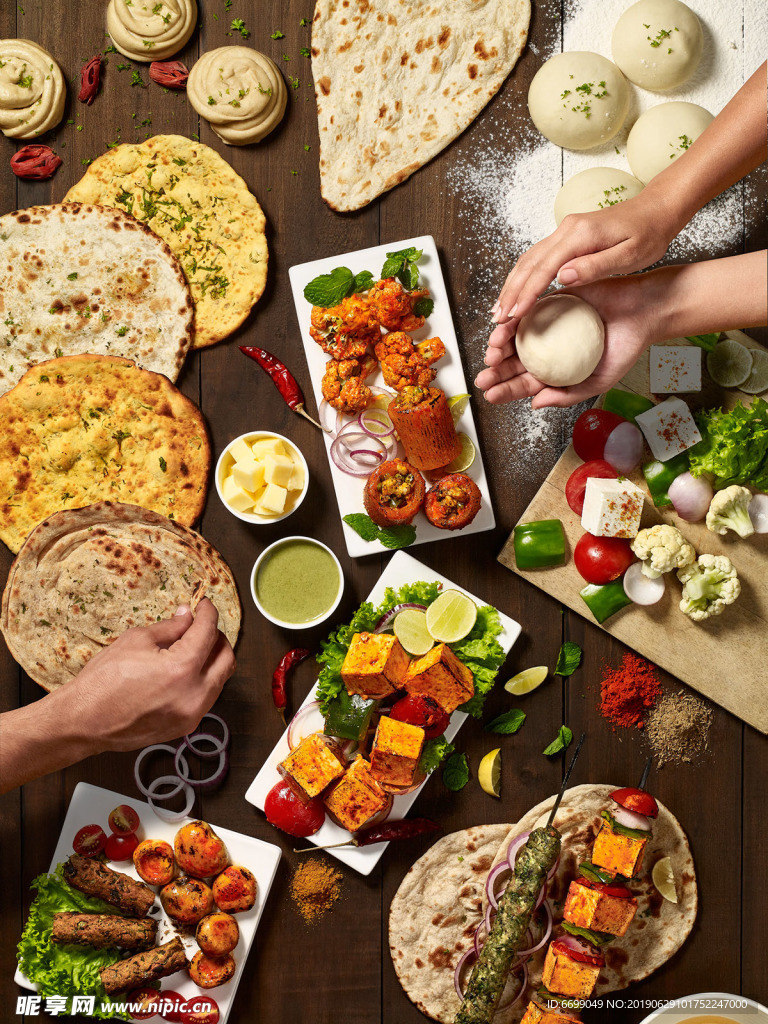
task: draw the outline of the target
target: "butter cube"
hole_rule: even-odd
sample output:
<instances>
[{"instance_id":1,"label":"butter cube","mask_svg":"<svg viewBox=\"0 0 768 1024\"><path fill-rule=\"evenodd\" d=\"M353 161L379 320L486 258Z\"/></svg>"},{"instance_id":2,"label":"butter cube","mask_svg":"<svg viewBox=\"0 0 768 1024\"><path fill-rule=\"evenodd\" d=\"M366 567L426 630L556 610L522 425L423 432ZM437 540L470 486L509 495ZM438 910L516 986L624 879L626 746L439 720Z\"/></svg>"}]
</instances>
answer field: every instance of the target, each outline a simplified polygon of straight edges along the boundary
<instances>
[{"instance_id":1,"label":"butter cube","mask_svg":"<svg viewBox=\"0 0 768 1024\"><path fill-rule=\"evenodd\" d=\"M254 503L254 499L247 494L235 481L231 474L224 478L222 485L222 492L225 502L236 511L241 512L246 512L252 510Z\"/></svg>"},{"instance_id":2,"label":"butter cube","mask_svg":"<svg viewBox=\"0 0 768 1024\"><path fill-rule=\"evenodd\" d=\"M305 474L303 466L298 462L294 464L292 475L288 483L288 490L303 490L305 483Z\"/></svg>"},{"instance_id":3,"label":"butter cube","mask_svg":"<svg viewBox=\"0 0 768 1024\"><path fill-rule=\"evenodd\" d=\"M587 479L582 517L582 527L593 536L628 538L634 538L639 530L644 501L644 493L642 489L627 479L616 480L591 477Z\"/></svg>"},{"instance_id":4,"label":"butter cube","mask_svg":"<svg viewBox=\"0 0 768 1024\"><path fill-rule=\"evenodd\" d=\"M268 483L256 507L256 511L262 514L273 515L280 514L284 511L287 495L287 489L278 485L273 483Z\"/></svg>"},{"instance_id":5,"label":"butter cube","mask_svg":"<svg viewBox=\"0 0 768 1024\"><path fill-rule=\"evenodd\" d=\"M240 438L230 446L229 451L235 462L249 460L253 458L251 446L244 439Z\"/></svg>"},{"instance_id":6,"label":"butter cube","mask_svg":"<svg viewBox=\"0 0 768 1024\"><path fill-rule=\"evenodd\" d=\"M690 345L651 345L650 350L650 391L655 394L688 393L701 391L702 373L702 351L699 347Z\"/></svg>"},{"instance_id":7,"label":"butter cube","mask_svg":"<svg viewBox=\"0 0 768 1024\"><path fill-rule=\"evenodd\" d=\"M293 472L293 461L285 456L281 455L266 455L263 460L264 474L264 479L267 484L274 484L287 489Z\"/></svg>"},{"instance_id":8,"label":"butter cube","mask_svg":"<svg viewBox=\"0 0 768 1024\"><path fill-rule=\"evenodd\" d=\"M232 476L236 484L244 490L252 492L257 490L264 481L265 476L263 463L250 459L236 462L232 470Z\"/></svg>"},{"instance_id":9,"label":"butter cube","mask_svg":"<svg viewBox=\"0 0 768 1024\"><path fill-rule=\"evenodd\" d=\"M685 451L702 440L701 435L692 414L686 403L678 398L671 398L636 416L636 422L642 431L655 459L664 462Z\"/></svg>"},{"instance_id":10,"label":"butter cube","mask_svg":"<svg viewBox=\"0 0 768 1024\"><path fill-rule=\"evenodd\" d=\"M251 446L253 458L262 459L268 455L285 455L285 447L282 441L278 439L267 439L255 440Z\"/></svg>"}]
</instances>

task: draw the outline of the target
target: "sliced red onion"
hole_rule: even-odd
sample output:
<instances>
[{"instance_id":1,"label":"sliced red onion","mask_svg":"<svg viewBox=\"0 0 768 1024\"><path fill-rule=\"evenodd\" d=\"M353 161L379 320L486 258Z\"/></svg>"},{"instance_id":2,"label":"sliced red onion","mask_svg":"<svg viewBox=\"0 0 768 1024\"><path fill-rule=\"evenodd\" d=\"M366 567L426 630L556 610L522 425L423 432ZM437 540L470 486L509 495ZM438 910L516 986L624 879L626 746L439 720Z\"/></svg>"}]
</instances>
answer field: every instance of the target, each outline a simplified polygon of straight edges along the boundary
<instances>
[{"instance_id":1,"label":"sliced red onion","mask_svg":"<svg viewBox=\"0 0 768 1024\"><path fill-rule=\"evenodd\" d=\"M313 700L304 707L300 708L293 717L288 727L287 738L288 744L291 750L294 750L304 738L314 732L323 731L325 723L325 720L319 711L319 700ZM298 736L298 728L301 723L305 725L310 716L319 717L320 721L317 728L310 729L305 735Z\"/></svg>"},{"instance_id":2,"label":"sliced red onion","mask_svg":"<svg viewBox=\"0 0 768 1024\"><path fill-rule=\"evenodd\" d=\"M627 596L637 605L648 606L658 603L661 599L665 591L665 578L663 574L652 580L642 572L642 562L635 562L630 565L625 574L623 580L624 589Z\"/></svg>"},{"instance_id":3,"label":"sliced red onion","mask_svg":"<svg viewBox=\"0 0 768 1024\"><path fill-rule=\"evenodd\" d=\"M387 629L390 624L394 621L399 612L405 609L414 609L426 611L426 605L415 603L403 603L396 606L384 615L375 626L374 633L380 633Z\"/></svg>"},{"instance_id":4,"label":"sliced red onion","mask_svg":"<svg viewBox=\"0 0 768 1024\"><path fill-rule=\"evenodd\" d=\"M137 787L141 794L146 797L151 796L149 791L154 782L148 788L142 782L140 776L140 767L145 757L149 754L156 751L162 751L170 754L175 758L177 754L177 749L169 744L153 744L142 749L137 756L134 765L134 780ZM177 777L171 776L162 776L163 780L178 783L177 788L172 792L165 795L162 799L168 799L180 792L184 784L182 780ZM188 765L182 754L182 759L185 770L188 772Z\"/></svg>"},{"instance_id":5,"label":"sliced red onion","mask_svg":"<svg viewBox=\"0 0 768 1024\"><path fill-rule=\"evenodd\" d=\"M632 472L640 463L643 452L643 435L635 424L628 422L624 422L615 427L606 440L603 458L619 472L626 475Z\"/></svg>"},{"instance_id":6,"label":"sliced red onion","mask_svg":"<svg viewBox=\"0 0 768 1024\"><path fill-rule=\"evenodd\" d=\"M358 418L358 423L361 429L371 436L379 438L384 438L394 434L395 428L388 414L385 410L374 407L361 412ZM377 423L377 428L372 425ZM367 418L369 422L365 422Z\"/></svg>"},{"instance_id":7,"label":"sliced red onion","mask_svg":"<svg viewBox=\"0 0 768 1024\"><path fill-rule=\"evenodd\" d=\"M359 747L359 742L352 740L347 740L341 741L340 739L340 749L349 763L354 757Z\"/></svg>"},{"instance_id":8,"label":"sliced red onion","mask_svg":"<svg viewBox=\"0 0 768 1024\"><path fill-rule=\"evenodd\" d=\"M527 963L519 961L510 968L508 979L497 1009L508 1009L518 1001L526 990L528 979ZM465 987L462 983L462 973L467 965L473 965L479 955L475 950L474 946L470 946L458 961L454 974L455 990L459 999L464 1000ZM512 992L507 994L510 987L515 984L519 986L513 998Z\"/></svg>"},{"instance_id":9,"label":"sliced red onion","mask_svg":"<svg viewBox=\"0 0 768 1024\"><path fill-rule=\"evenodd\" d=\"M387 444L381 439L372 437L363 432L350 433L345 428L339 433L331 444L330 453L333 461L337 468L349 475L360 476L369 476L373 468L369 465L363 465L354 458L354 446L362 441L369 444L374 442L381 447L378 452L367 452L368 456L372 455L379 460L379 464L384 461L388 452Z\"/></svg>"},{"instance_id":10,"label":"sliced red onion","mask_svg":"<svg viewBox=\"0 0 768 1024\"><path fill-rule=\"evenodd\" d=\"M536 903L534 907L534 911L537 911L545 900L547 893L547 884L546 879L539 892Z\"/></svg>"},{"instance_id":11,"label":"sliced red onion","mask_svg":"<svg viewBox=\"0 0 768 1024\"><path fill-rule=\"evenodd\" d=\"M204 779L198 780L189 777L188 768L183 753L183 745L180 745L175 755L174 764L178 777L183 783L198 789L206 789L220 783L227 774L229 766L229 756L225 749L220 753L218 764L214 773Z\"/></svg>"},{"instance_id":12,"label":"sliced red onion","mask_svg":"<svg viewBox=\"0 0 768 1024\"><path fill-rule=\"evenodd\" d=\"M750 502L748 508L748 513L757 534L763 534L768 533L768 494L754 494Z\"/></svg>"},{"instance_id":13,"label":"sliced red onion","mask_svg":"<svg viewBox=\"0 0 768 1024\"><path fill-rule=\"evenodd\" d=\"M473 940L474 948L477 956L479 956L488 933L483 919L475 929Z\"/></svg>"},{"instance_id":14,"label":"sliced red onion","mask_svg":"<svg viewBox=\"0 0 768 1024\"><path fill-rule=\"evenodd\" d=\"M381 397L392 398L396 397L396 393L379 385L369 385L369 390L377 397Z\"/></svg>"},{"instance_id":15,"label":"sliced red onion","mask_svg":"<svg viewBox=\"0 0 768 1024\"><path fill-rule=\"evenodd\" d=\"M628 810L617 804L613 812L613 816L616 822L628 828L651 832L652 828L652 823L647 817Z\"/></svg>"},{"instance_id":16,"label":"sliced red onion","mask_svg":"<svg viewBox=\"0 0 768 1024\"><path fill-rule=\"evenodd\" d=\"M548 901L544 900L543 907L546 916L547 922L542 936L537 943L524 950L520 950L518 954L521 957L528 957L534 954L545 945L551 934L553 926L553 917L551 907Z\"/></svg>"},{"instance_id":17,"label":"sliced red onion","mask_svg":"<svg viewBox=\"0 0 768 1024\"><path fill-rule=\"evenodd\" d=\"M708 479L704 477L696 478L688 471L676 477L669 486L668 495L678 515L687 522L699 522L704 520L714 495L713 489Z\"/></svg>"},{"instance_id":18,"label":"sliced red onion","mask_svg":"<svg viewBox=\"0 0 768 1024\"><path fill-rule=\"evenodd\" d=\"M147 799L154 812L163 820L169 823L175 823L188 816L194 803L195 795L193 788L187 783L181 783L185 793L185 807L180 811L173 812L156 805L156 801L168 799L170 794L158 795L154 792L159 786L167 782L171 777L165 776L154 780L147 789Z\"/></svg>"},{"instance_id":19,"label":"sliced red onion","mask_svg":"<svg viewBox=\"0 0 768 1024\"><path fill-rule=\"evenodd\" d=\"M495 891L495 884L501 874L510 872L509 864L505 861L503 861L494 867L487 877L485 887L486 896L490 905L494 910L498 909L498 896ZM504 887L501 887L499 894L503 891Z\"/></svg>"},{"instance_id":20,"label":"sliced red onion","mask_svg":"<svg viewBox=\"0 0 768 1024\"><path fill-rule=\"evenodd\" d=\"M201 721L209 719L218 724L222 732L220 741L209 733L200 731L184 736L184 743L193 753L202 758L211 758L220 754L229 745L230 737L230 731L228 725L220 716L210 712L203 715ZM200 740L213 743L215 747L209 751L200 751L193 742Z\"/></svg>"},{"instance_id":21,"label":"sliced red onion","mask_svg":"<svg viewBox=\"0 0 768 1024\"><path fill-rule=\"evenodd\" d=\"M507 857L507 862L511 870L514 870L516 859L520 850L527 840L530 835L530 832L524 832L515 838L508 850Z\"/></svg>"},{"instance_id":22,"label":"sliced red onion","mask_svg":"<svg viewBox=\"0 0 768 1024\"><path fill-rule=\"evenodd\" d=\"M528 981L528 967L527 962L522 962L519 978L520 983L518 991L514 998L508 1002L504 1002L504 993L511 982L511 979L508 981L500 1001L498 1009L508 1009L515 1005L522 997L527 989Z\"/></svg>"},{"instance_id":23,"label":"sliced red onion","mask_svg":"<svg viewBox=\"0 0 768 1024\"><path fill-rule=\"evenodd\" d=\"M464 968L468 963L474 963L478 956L473 947L471 945L458 961L454 974L454 980L455 988L458 998L463 1001L464 997L464 990L461 981L461 975Z\"/></svg>"},{"instance_id":24,"label":"sliced red onion","mask_svg":"<svg viewBox=\"0 0 768 1024\"><path fill-rule=\"evenodd\" d=\"M560 858L559 855L555 863L548 873L547 876L547 882L551 881L555 874L559 865Z\"/></svg>"},{"instance_id":25,"label":"sliced red onion","mask_svg":"<svg viewBox=\"0 0 768 1024\"><path fill-rule=\"evenodd\" d=\"M148 798L152 789L152 796L155 801L164 801L172 799L184 789L185 783L178 775L165 775L159 777L153 781L147 789L146 795ZM171 787L167 792L163 793L157 792L160 786L167 786Z\"/></svg>"}]
</instances>

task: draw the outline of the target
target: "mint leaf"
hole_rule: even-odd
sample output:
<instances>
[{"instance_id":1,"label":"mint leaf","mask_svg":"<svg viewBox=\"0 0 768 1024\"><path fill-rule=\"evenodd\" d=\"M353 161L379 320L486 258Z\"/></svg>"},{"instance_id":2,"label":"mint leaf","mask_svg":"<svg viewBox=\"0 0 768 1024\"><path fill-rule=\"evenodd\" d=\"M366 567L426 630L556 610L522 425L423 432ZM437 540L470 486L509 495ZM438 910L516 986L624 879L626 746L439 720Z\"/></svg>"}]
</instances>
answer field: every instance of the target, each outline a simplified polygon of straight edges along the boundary
<instances>
[{"instance_id":1,"label":"mint leaf","mask_svg":"<svg viewBox=\"0 0 768 1024\"><path fill-rule=\"evenodd\" d=\"M573 674L579 666L581 662L583 652L579 645L574 642L568 641L562 644L558 656L554 674L564 677L568 677Z\"/></svg>"},{"instance_id":2,"label":"mint leaf","mask_svg":"<svg viewBox=\"0 0 768 1024\"><path fill-rule=\"evenodd\" d=\"M446 740L444 736L440 736L426 741L419 762L419 770L427 775L434 771L444 759L454 752L454 746Z\"/></svg>"},{"instance_id":3,"label":"mint leaf","mask_svg":"<svg viewBox=\"0 0 768 1024\"><path fill-rule=\"evenodd\" d=\"M487 731L502 734L514 734L520 729L526 718L526 714L519 709L513 709L499 715L483 727Z\"/></svg>"},{"instance_id":4,"label":"mint leaf","mask_svg":"<svg viewBox=\"0 0 768 1024\"><path fill-rule=\"evenodd\" d=\"M405 263L401 255L397 254L388 254L385 262L382 268L381 277L383 279L394 277L401 271Z\"/></svg>"},{"instance_id":5,"label":"mint leaf","mask_svg":"<svg viewBox=\"0 0 768 1024\"><path fill-rule=\"evenodd\" d=\"M416 528L409 524L380 529L377 538L384 547L394 550L403 548L412 545L416 538Z\"/></svg>"},{"instance_id":6,"label":"mint leaf","mask_svg":"<svg viewBox=\"0 0 768 1024\"><path fill-rule=\"evenodd\" d=\"M686 340L690 341L694 344L708 352L713 351L721 335L721 332L699 335L693 336L686 336Z\"/></svg>"},{"instance_id":7,"label":"mint leaf","mask_svg":"<svg viewBox=\"0 0 768 1024\"><path fill-rule=\"evenodd\" d=\"M455 792L459 791L465 787L469 779L469 769L465 753L453 753L446 763L442 773L442 779L445 786L450 790Z\"/></svg>"},{"instance_id":8,"label":"mint leaf","mask_svg":"<svg viewBox=\"0 0 768 1024\"><path fill-rule=\"evenodd\" d=\"M413 308L414 314L417 316L429 317L434 309L434 300L430 297L425 296L417 300Z\"/></svg>"},{"instance_id":9,"label":"mint leaf","mask_svg":"<svg viewBox=\"0 0 768 1024\"><path fill-rule=\"evenodd\" d=\"M548 745L543 752L544 755L551 756L564 750L571 744L573 737L572 731L567 726L563 725L560 728L557 738Z\"/></svg>"},{"instance_id":10,"label":"mint leaf","mask_svg":"<svg viewBox=\"0 0 768 1024\"><path fill-rule=\"evenodd\" d=\"M368 290L373 282L374 279L373 274L368 271L363 271L355 275L354 280L353 289L354 293L359 293Z\"/></svg>"},{"instance_id":11,"label":"mint leaf","mask_svg":"<svg viewBox=\"0 0 768 1024\"><path fill-rule=\"evenodd\" d=\"M421 259L423 254L423 250L416 249L415 247L409 247L405 249L390 253L386 253L387 258L399 258L404 262L414 263Z\"/></svg>"},{"instance_id":12,"label":"mint leaf","mask_svg":"<svg viewBox=\"0 0 768 1024\"><path fill-rule=\"evenodd\" d=\"M424 251L410 247L403 250L386 253L386 260L383 266L381 274L381 278L397 277L407 290L412 290L417 286L419 275L418 269L415 265L421 258Z\"/></svg>"},{"instance_id":13,"label":"mint leaf","mask_svg":"<svg viewBox=\"0 0 768 1024\"><path fill-rule=\"evenodd\" d=\"M328 274L320 275L307 284L303 293L306 300L316 306L327 308L337 305L347 296L354 285L354 278L352 272L347 267L340 267L335 269Z\"/></svg>"},{"instance_id":14,"label":"mint leaf","mask_svg":"<svg viewBox=\"0 0 768 1024\"><path fill-rule=\"evenodd\" d=\"M349 525L360 537L369 542L377 539L379 533L379 529L377 525L373 523L369 516L363 513L357 514L350 514L343 517L343 521Z\"/></svg>"}]
</instances>

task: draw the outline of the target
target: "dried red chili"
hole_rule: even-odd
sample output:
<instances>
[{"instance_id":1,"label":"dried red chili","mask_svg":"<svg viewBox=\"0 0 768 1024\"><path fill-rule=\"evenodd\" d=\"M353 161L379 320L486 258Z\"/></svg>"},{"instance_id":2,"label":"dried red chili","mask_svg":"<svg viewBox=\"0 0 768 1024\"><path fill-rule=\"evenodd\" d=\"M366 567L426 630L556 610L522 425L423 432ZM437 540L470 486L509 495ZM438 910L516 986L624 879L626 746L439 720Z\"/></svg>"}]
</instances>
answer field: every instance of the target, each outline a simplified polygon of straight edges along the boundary
<instances>
[{"instance_id":1,"label":"dried red chili","mask_svg":"<svg viewBox=\"0 0 768 1024\"><path fill-rule=\"evenodd\" d=\"M346 842L320 846L313 846L302 848L295 848L293 853L313 852L326 849L333 849L348 846L362 847L378 843L411 839L441 830L441 826L432 820L424 818L414 818L400 821L386 822L357 832L355 836Z\"/></svg>"},{"instance_id":2,"label":"dried red chili","mask_svg":"<svg viewBox=\"0 0 768 1024\"><path fill-rule=\"evenodd\" d=\"M309 656L311 652L307 649L297 648L286 653L280 661L273 674L272 685L272 695L275 706L283 718L287 703L286 686L288 672L294 667L299 664Z\"/></svg>"},{"instance_id":3,"label":"dried red chili","mask_svg":"<svg viewBox=\"0 0 768 1024\"><path fill-rule=\"evenodd\" d=\"M50 147L40 144L30 144L19 150L10 160L10 165L13 172L19 178L31 180L45 180L51 178L62 162L61 158L53 152Z\"/></svg>"},{"instance_id":4,"label":"dried red chili","mask_svg":"<svg viewBox=\"0 0 768 1024\"><path fill-rule=\"evenodd\" d=\"M284 364L273 355L262 348L250 346L240 346L240 351L258 363L270 377L288 406L295 412L301 415L319 429L323 429L305 410L305 399L302 391L298 383Z\"/></svg>"},{"instance_id":5,"label":"dried red chili","mask_svg":"<svg viewBox=\"0 0 768 1024\"><path fill-rule=\"evenodd\" d=\"M101 55L97 54L88 61L81 69L81 89L78 96L78 100L90 106L99 91L102 59Z\"/></svg>"},{"instance_id":6,"label":"dried red chili","mask_svg":"<svg viewBox=\"0 0 768 1024\"><path fill-rule=\"evenodd\" d=\"M177 90L186 89L189 75L189 70L182 61L155 61L150 64L149 75L151 80L163 87Z\"/></svg>"},{"instance_id":7,"label":"dried red chili","mask_svg":"<svg viewBox=\"0 0 768 1024\"><path fill-rule=\"evenodd\" d=\"M634 727L643 728L643 714L654 705L662 690L653 665L634 654L627 652L618 668L607 668L601 681L601 694L600 711L604 717L615 725L626 728Z\"/></svg>"}]
</instances>

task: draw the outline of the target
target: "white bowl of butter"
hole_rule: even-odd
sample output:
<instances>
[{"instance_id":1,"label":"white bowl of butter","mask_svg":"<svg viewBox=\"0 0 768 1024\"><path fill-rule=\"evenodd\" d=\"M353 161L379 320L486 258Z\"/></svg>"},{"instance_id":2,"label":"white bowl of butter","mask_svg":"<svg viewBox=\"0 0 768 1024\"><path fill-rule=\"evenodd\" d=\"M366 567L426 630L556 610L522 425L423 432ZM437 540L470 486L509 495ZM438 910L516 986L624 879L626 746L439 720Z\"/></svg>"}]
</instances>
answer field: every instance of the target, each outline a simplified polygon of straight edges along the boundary
<instances>
[{"instance_id":1,"label":"white bowl of butter","mask_svg":"<svg viewBox=\"0 0 768 1024\"><path fill-rule=\"evenodd\" d=\"M294 443L282 435L269 431L253 431L241 435L229 442L220 455L215 469L215 483L218 495L224 505L234 516L248 523L269 524L287 518L302 504L308 490L309 476L307 464L301 452Z\"/></svg>"}]
</instances>

